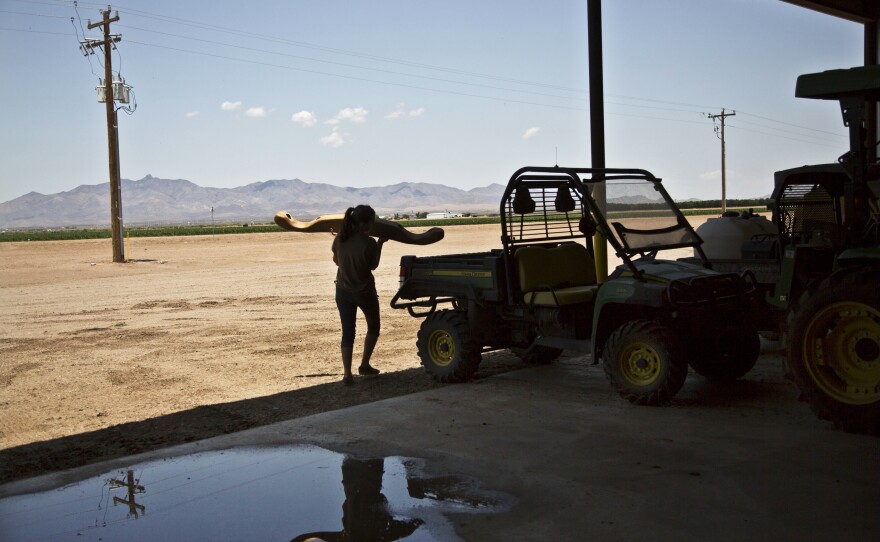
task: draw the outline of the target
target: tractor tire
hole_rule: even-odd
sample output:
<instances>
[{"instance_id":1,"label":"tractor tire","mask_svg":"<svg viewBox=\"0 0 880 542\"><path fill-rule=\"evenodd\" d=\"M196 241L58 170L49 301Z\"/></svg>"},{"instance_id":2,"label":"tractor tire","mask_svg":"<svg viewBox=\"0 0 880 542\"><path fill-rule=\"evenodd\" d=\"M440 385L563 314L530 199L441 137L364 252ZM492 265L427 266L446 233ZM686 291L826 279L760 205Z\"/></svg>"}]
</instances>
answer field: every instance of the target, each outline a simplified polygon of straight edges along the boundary
<instances>
[{"instance_id":1,"label":"tractor tire","mask_svg":"<svg viewBox=\"0 0 880 542\"><path fill-rule=\"evenodd\" d=\"M684 356L680 355L675 335L667 328L656 322L643 320L638 320L623 324L612 333L606 342L603 354L603 365L606 375L617 393L634 404L655 406L664 404L670 401L683 385L687 375L688 366Z\"/></svg>"},{"instance_id":2,"label":"tractor tire","mask_svg":"<svg viewBox=\"0 0 880 542\"><path fill-rule=\"evenodd\" d=\"M534 365L543 365L552 363L555 360L563 353L563 349L543 346L537 346L530 350L527 348L510 348L511 352L521 359L524 363Z\"/></svg>"},{"instance_id":3,"label":"tractor tire","mask_svg":"<svg viewBox=\"0 0 880 542\"><path fill-rule=\"evenodd\" d=\"M787 362L790 376L801 392L800 398L808 403L818 418L832 421L838 428L855 433L880 434L880 288L880 272L874 268L851 272L839 272L823 280L818 287L803 294L789 315L788 323L790 332Z\"/></svg>"},{"instance_id":4,"label":"tractor tire","mask_svg":"<svg viewBox=\"0 0 880 542\"><path fill-rule=\"evenodd\" d=\"M689 342L692 344L689 356L689 363L696 373L708 379L723 382L733 381L746 375L754 366L760 354L760 339L757 331L752 325L724 326L714 337L707 339L692 338Z\"/></svg>"},{"instance_id":5,"label":"tractor tire","mask_svg":"<svg viewBox=\"0 0 880 542\"><path fill-rule=\"evenodd\" d=\"M481 360L480 352L471 341L470 330L465 313L452 310L442 310L430 314L421 325L417 335L417 348L422 364L430 375L436 380L443 383L453 383L467 381L473 377Z\"/></svg>"}]
</instances>

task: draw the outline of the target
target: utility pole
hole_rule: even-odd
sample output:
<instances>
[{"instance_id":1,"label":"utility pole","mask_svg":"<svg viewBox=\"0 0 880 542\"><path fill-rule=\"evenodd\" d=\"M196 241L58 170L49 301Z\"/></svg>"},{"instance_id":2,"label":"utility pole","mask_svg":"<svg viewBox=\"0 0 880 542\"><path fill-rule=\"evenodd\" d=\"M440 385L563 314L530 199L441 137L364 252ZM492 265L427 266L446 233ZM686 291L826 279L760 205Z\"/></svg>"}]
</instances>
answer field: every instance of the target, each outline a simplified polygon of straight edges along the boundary
<instances>
[{"instance_id":1,"label":"utility pole","mask_svg":"<svg viewBox=\"0 0 880 542\"><path fill-rule=\"evenodd\" d=\"M145 516L145 506L136 502L136 494L141 494L145 492L145 487L139 484L139 480L135 480L133 470L128 470L126 482L114 478L109 480L110 490L121 488L126 488L128 499L125 499L114 496L113 501L114 506L120 503L129 506L129 515L137 519L139 510Z\"/></svg>"},{"instance_id":2,"label":"utility pole","mask_svg":"<svg viewBox=\"0 0 880 542\"><path fill-rule=\"evenodd\" d=\"M706 115L714 121L719 118L721 122L720 129L721 151L721 167L722 189L721 206L722 204L722 213L726 212L726 163L725 140L725 119L729 116L735 116L735 112L726 113L723 107L721 114L713 115ZM718 134L718 129L716 125L716 134Z\"/></svg>"},{"instance_id":3,"label":"utility pole","mask_svg":"<svg viewBox=\"0 0 880 542\"><path fill-rule=\"evenodd\" d=\"M118 11L115 17L110 17L110 5L103 13L103 20L95 23L88 22L88 30L103 26L104 41L89 42L91 47L98 45L102 46L104 50L104 62L105 76L104 81L108 136L110 191L112 240L113 252L113 261L117 263L125 263L122 217L121 190L118 143L118 127L114 91L113 77L111 63L112 57L111 52L112 44L120 41L122 36L110 34L110 24L119 20Z\"/></svg>"}]
</instances>

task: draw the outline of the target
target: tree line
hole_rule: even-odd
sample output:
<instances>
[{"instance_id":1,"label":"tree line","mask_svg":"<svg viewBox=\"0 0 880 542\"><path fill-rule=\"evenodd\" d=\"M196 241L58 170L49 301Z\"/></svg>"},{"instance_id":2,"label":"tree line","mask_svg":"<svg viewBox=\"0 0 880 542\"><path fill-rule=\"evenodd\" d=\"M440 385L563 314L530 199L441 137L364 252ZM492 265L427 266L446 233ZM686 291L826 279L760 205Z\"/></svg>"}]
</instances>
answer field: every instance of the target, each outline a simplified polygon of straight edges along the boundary
<instances>
[{"instance_id":1,"label":"tree line","mask_svg":"<svg viewBox=\"0 0 880 542\"><path fill-rule=\"evenodd\" d=\"M626 211L650 210L667 209L668 205L664 202L654 203L621 203L607 202L607 210ZM742 207L754 208L756 211L761 210L766 210L768 205L773 201L768 198L755 198L751 199L727 199L726 204L727 208L737 207L744 208ZM683 201L677 201L676 204L681 210L690 209L714 209L721 208L722 204L721 199L715 200Z\"/></svg>"}]
</instances>

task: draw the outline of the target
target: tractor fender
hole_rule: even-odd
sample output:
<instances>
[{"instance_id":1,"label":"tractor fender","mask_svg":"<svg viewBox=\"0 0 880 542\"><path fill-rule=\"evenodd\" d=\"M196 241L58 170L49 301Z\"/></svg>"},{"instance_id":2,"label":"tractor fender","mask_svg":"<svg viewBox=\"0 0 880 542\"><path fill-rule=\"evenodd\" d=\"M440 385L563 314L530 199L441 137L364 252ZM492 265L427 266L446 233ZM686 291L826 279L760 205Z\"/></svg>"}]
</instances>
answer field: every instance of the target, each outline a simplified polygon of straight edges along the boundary
<instances>
[{"instance_id":1,"label":"tractor fender","mask_svg":"<svg viewBox=\"0 0 880 542\"><path fill-rule=\"evenodd\" d=\"M871 266L876 266L880 265L880 247L871 247L867 248L852 248L842 251L837 258L837 262L840 267L850 267L866 265Z\"/></svg>"}]
</instances>

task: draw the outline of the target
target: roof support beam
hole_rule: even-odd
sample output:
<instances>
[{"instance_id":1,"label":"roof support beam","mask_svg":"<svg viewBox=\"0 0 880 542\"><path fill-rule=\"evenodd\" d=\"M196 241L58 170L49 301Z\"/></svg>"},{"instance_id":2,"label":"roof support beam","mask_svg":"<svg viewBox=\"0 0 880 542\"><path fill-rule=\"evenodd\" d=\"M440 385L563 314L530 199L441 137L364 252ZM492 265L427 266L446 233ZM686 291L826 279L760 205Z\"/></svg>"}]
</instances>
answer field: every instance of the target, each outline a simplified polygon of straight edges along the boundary
<instances>
[{"instance_id":1,"label":"roof support beam","mask_svg":"<svg viewBox=\"0 0 880 542\"><path fill-rule=\"evenodd\" d=\"M846 19L851 21L864 24L877 21L880 16L880 4L874 0L782 0L788 3L807 8L812 10Z\"/></svg>"}]
</instances>

